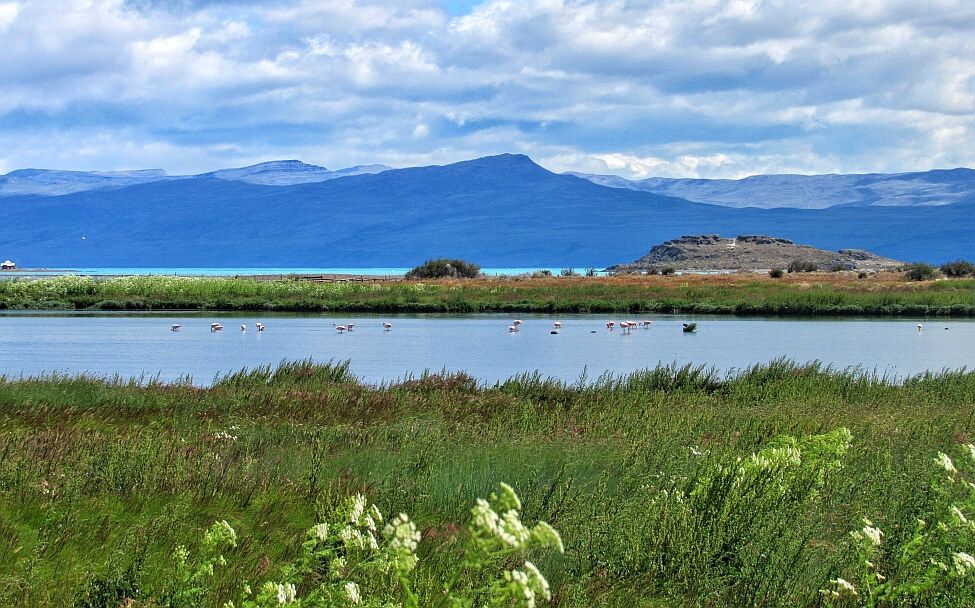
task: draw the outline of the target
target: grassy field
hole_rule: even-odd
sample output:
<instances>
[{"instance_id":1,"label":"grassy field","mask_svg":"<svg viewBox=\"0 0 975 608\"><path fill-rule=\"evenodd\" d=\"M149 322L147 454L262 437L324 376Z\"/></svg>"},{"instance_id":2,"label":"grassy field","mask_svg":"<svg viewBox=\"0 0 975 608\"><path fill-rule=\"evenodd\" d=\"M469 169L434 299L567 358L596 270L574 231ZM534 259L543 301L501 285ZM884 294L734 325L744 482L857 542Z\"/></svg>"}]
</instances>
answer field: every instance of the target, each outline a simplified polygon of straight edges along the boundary
<instances>
[{"instance_id":1,"label":"grassy field","mask_svg":"<svg viewBox=\"0 0 975 608\"><path fill-rule=\"evenodd\" d=\"M85 606L159 606L174 572L171 557L180 543L196 551L203 528L226 518L241 538L201 605L218 606L238 593L243 581L272 580L297 553L306 530L350 493L363 492L387 513L409 512L421 530L420 606L438 606L437 582L457 565L472 502L505 480L522 496L525 521L546 520L562 533L566 553L531 556L551 580L554 606L821 606L836 576L855 582L865 598L850 534L868 517L885 535L871 562L892 581L912 581L916 573L903 557L923 518L936 530L941 520L961 527L945 509L949 498L973 516L961 470L950 480L934 461L942 451L963 468L965 444L975 440L975 373L926 374L895 385L872 376L778 362L723 378L701 368L661 368L579 387L525 375L493 387L479 386L465 375L430 376L388 387L363 386L341 365L292 364L229 376L211 388L60 377L0 382L0 605L12 607ZM927 541L931 560L948 563L936 590L916 591L913 601L875 605L964 606L975 600L970 579L952 578L951 551L973 552L975 536L960 529L947 539Z\"/></svg>"},{"instance_id":2,"label":"grassy field","mask_svg":"<svg viewBox=\"0 0 975 608\"><path fill-rule=\"evenodd\" d=\"M821 315L975 315L975 279L906 282L899 273L880 274L861 279L846 273L802 273L775 279L760 275L603 277L491 278L468 280L408 281L369 283L315 283L293 280L260 281L243 278L130 277L109 279L70 276L48 279L0 281L0 309L188 310L344 311L355 312L548 312L573 313L624 312L673 312L715 314Z\"/></svg>"}]
</instances>

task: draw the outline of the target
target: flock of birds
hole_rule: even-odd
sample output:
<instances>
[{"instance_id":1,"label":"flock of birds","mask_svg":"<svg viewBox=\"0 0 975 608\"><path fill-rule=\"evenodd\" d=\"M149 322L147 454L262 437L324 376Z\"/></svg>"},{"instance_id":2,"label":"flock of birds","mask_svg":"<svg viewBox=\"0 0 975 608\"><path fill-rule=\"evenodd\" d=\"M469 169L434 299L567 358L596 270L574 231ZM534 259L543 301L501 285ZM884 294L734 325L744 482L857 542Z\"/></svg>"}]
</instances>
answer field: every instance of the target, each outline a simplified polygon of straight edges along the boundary
<instances>
[{"instance_id":1,"label":"flock of birds","mask_svg":"<svg viewBox=\"0 0 975 608\"><path fill-rule=\"evenodd\" d=\"M625 334L638 327L649 328L652 324L652 320L644 320L638 323L634 321L610 321L606 323L607 329L611 331L618 326ZM345 324L332 323L334 328L339 334L355 330L355 323L350 322ZM523 321L516 318L508 328L509 332L514 333L519 331ZM210 326L210 332L222 331L224 327L220 322L212 322ZM558 334L563 325L560 321L553 322L553 328L549 333ZM262 322L256 322L255 327L258 332L264 332L266 327ZM388 322L382 322L383 331L390 331L394 326ZM182 329L182 324L171 324L171 331L178 332ZM240 328L241 332L247 332L247 325L241 323ZM684 330L688 328L690 324L684 323ZM590 333L597 333L593 329Z\"/></svg>"}]
</instances>

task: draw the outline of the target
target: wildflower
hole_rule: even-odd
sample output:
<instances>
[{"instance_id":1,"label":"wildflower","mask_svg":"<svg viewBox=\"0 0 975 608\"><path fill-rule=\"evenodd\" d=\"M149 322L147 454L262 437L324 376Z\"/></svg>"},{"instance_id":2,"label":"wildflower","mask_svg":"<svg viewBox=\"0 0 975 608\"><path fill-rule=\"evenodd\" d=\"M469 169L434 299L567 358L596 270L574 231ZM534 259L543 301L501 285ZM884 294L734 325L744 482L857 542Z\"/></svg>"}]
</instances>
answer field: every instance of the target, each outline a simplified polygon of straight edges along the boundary
<instances>
[{"instance_id":1,"label":"wildflower","mask_svg":"<svg viewBox=\"0 0 975 608\"><path fill-rule=\"evenodd\" d=\"M948 455L942 452L939 452L936 461L937 464L950 474L956 473L957 471L952 461Z\"/></svg>"},{"instance_id":2,"label":"wildflower","mask_svg":"<svg viewBox=\"0 0 975 608\"><path fill-rule=\"evenodd\" d=\"M856 587L844 579L840 578L835 579L831 579L830 582L834 587L837 594L842 595L847 594L855 596L857 595Z\"/></svg>"},{"instance_id":3,"label":"wildflower","mask_svg":"<svg viewBox=\"0 0 975 608\"><path fill-rule=\"evenodd\" d=\"M970 570L975 570L975 557L969 554L962 552L957 552L953 554L953 560L957 573L963 576L967 574Z\"/></svg>"},{"instance_id":4,"label":"wildflower","mask_svg":"<svg viewBox=\"0 0 975 608\"><path fill-rule=\"evenodd\" d=\"M324 541L327 539L328 531L328 525L325 523L318 523L313 529L314 536L320 541Z\"/></svg>"},{"instance_id":5,"label":"wildflower","mask_svg":"<svg viewBox=\"0 0 975 608\"><path fill-rule=\"evenodd\" d=\"M370 515L375 523L380 524L384 521L383 516L381 512L375 504L372 504L369 510Z\"/></svg>"},{"instance_id":6,"label":"wildflower","mask_svg":"<svg viewBox=\"0 0 975 608\"><path fill-rule=\"evenodd\" d=\"M564 546L560 534L550 525L546 522L542 521L535 525L531 533L541 545L546 546L553 547L559 551L559 553L564 553Z\"/></svg>"},{"instance_id":7,"label":"wildflower","mask_svg":"<svg viewBox=\"0 0 975 608\"><path fill-rule=\"evenodd\" d=\"M879 528L873 527L871 521L864 519L864 527L860 530L859 538L863 538L869 541L874 546L880 546L883 533Z\"/></svg>"},{"instance_id":8,"label":"wildflower","mask_svg":"<svg viewBox=\"0 0 975 608\"><path fill-rule=\"evenodd\" d=\"M525 570L536 592L541 594L546 600L550 600L551 598L550 586L547 580L532 562L526 561L524 565Z\"/></svg>"},{"instance_id":9,"label":"wildflower","mask_svg":"<svg viewBox=\"0 0 975 608\"><path fill-rule=\"evenodd\" d=\"M277 599L279 604L287 604L293 602L296 598L296 589L294 584L289 583L287 584L277 584Z\"/></svg>"},{"instance_id":10,"label":"wildflower","mask_svg":"<svg viewBox=\"0 0 975 608\"><path fill-rule=\"evenodd\" d=\"M963 524L967 524L968 520L961 510L956 506L951 506L951 513L958 519L959 523Z\"/></svg>"},{"instance_id":11,"label":"wildflower","mask_svg":"<svg viewBox=\"0 0 975 608\"><path fill-rule=\"evenodd\" d=\"M389 543L389 547L396 551L404 550L411 553L415 551L420 540L421 536L414 523L410 521L406 514L401 513L388 523L383 530L383 535Z\"/></svg>"},{"instance_id":12,"label":"wildflower","mask_svg":"<svg viewBox=\"0 0 975 608\"><path fill-rule=\"evenodd\" d=\"M358 605L361 601L360 591L358 585L355 583L350 581L345 584L344 589L346 595L351 604Z\"/></svg>"},{"instance_id":13,"label":"wildflower","mask_svg":"<svg viewBox=\"0 0 975 608\"><path fill-rule=\"evenodd\" d=\"M366 509L366 497L358 493L351 501L348 517L349 522L358 525Z\"/></svg>"},{"instance_id":14,"label":"wildflower","mask_svg":"<svg viewBox=\"0 0 975 608\"><path fill-rule=\"evenodd\" d=\"M969 444L964 444L964 447L967 451L969 456L974 463L975 461L975 444L967 443Z\"/></svg>"},{"instance_id":15,"label":"wildflower","mask_svg":"<svg viewBox=\"0 0 975 608\"><path fill-rule=\"evenodd\" d=\"M502 493L500 499L501 503L510 509L519 510L522 508L521 501L512 487L502 481L499 485Z\"/></svg>"},{"instance_id":16,"label":"wildflower","mask_svg":"<svg viewBox=\"0 0 975 608\"><path fill-rule=\"evenodd\" d=\"M509 584L509 588L517 598L518 595L523 600L525 608L534 608L536 599L534 590L529 578L528 574L520 570L511 570L504 573L505 578Z\"/></svg>"}]
</instances>

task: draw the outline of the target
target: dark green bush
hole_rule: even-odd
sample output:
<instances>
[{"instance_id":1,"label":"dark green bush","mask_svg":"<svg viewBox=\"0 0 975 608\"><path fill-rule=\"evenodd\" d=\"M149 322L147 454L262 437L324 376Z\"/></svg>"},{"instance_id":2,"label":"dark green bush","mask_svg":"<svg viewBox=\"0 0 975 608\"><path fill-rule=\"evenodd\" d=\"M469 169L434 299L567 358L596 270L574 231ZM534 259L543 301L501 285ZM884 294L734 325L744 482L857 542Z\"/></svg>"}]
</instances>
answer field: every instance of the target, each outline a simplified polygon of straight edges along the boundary
<instances>
[{"instance_id":1,"label":"dark green bush","mask_svg":"<svg viewBox=\"0 0 975 608\"><path fill-rule=\"evenodd\" d=\"M952 262L946 263L940 266L940 271L946 276L950 278L957 278L975 276L975 264L966 260L957 260Z\"/></svg>"},{"instance_id":2,"label":"dark green bush","mask_svg":"<svg viewBox=\"0 0 975 608\"><path fill-rule=\"evenodd\" d=\"M814 272L818 270L818 265L814 262L807 260L795 260L789 263L787 270L789 273L810 272Z\"/></svg>"},{"instance_id":3,"label":"dark green bush","mask_svg":"<svg viewBox=\"0 0 975 608\"><path fill-rule=\"evenodd\" d=\"M938 270L932 265L918 262L906 265L904 268L905 276L905 280L912 281L934 280L938 275Z\"/></svg>"},{"instance_id":4,"label":"dark green bush","mask_svg":"<svg viewBox=\"0 0 975 608\"><path fill-rule=\"evenodd\" d=\"M456 278L477 278L480 274L480 266L463 260L441 258L426 261L425 263L410 270L406 275L406 279Z\"/></svg>"},{"instance_id":5,"label":"dark green bush","mask_svg":"<svg viewBox=\"0 0 975 608\"><path fill-rule=\"evenodd\" d=\"M672 275L676 272L675 268L671 267L663 267L665 268L661 269L661 274L666 275Z\"/></svg>"},{"instance_id":6,"label":"dark green bush","mask_svg":"<svg viewBox=\"0 0 975 608\"><path fill-rule=\"evenodd\" d=\"M782 268L774 268L769 271L769 276L772 278L780 278L786 273Z\"/></svg>"}]
</instances>

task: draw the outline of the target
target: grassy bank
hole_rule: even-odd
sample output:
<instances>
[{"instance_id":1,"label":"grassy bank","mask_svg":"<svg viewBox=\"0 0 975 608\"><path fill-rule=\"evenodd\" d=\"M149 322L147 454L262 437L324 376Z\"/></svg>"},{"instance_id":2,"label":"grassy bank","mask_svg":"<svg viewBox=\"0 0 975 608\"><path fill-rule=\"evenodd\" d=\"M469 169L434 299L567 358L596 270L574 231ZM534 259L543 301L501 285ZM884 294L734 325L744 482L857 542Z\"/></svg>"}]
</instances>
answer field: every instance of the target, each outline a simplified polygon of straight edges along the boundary
<instances>
[{"instance_id":1,"label":"grassy bank","mask_svg":"<svg viewBox=\"0 0 975 608\"><path fill-rule=\"evenodd\" d=\"M242 582L272 579L296 555L306 530L346 496L362 491L386 513L409 512L423 533L420 549L421 606L437 606L437 581L456 564L471 503L505 480L522 495L525 521L546 520L562 532L566 554L532 556L551 581L555 606L820 606L831 577L857 581L849 534L867 517L885 533L874 562L893 579L904 575L896 557L923 517L937 522L932 510L943 499L934 458L975 440L975 372L918 376L895 386L873 376L777 362L724 379L700 368L662 368L580 387L527 375L493 387L481 387L464 375L430 376L388 387L364 387L342 366L291 365L230 376L206 390L186 385L110 383L86 378L52 378L0 382L0 606L119 606L118 597L157 598L173 575L172 555L177 545L199 548L200 532L216 520L227 519L241 537L203 605L216 605L238 594ZM923 595L914 606L959 606L970 597L957 589ZM853 433L847 452L829 450L839 428ZM782 434L798 438L794 444L773 440Z\"/></svg>"},{"instance_id":2,"label":"grassy bank","mask_svg":"<svg viewBox=\"0 0 975 608\"><path fill-rule=\"evenodd\" d=\"M315 283L292 280L263 281L241 278L130 277L110 279L68 276L50 279L0 281L0 309L205 310L397 312L441 312L674 313L800 315L938 315L975 316L975 280L948 280L907 283L897 275L881 275L864 279L835 273L805 273L778 279L752 275L633 277L575 277L534 279L500 278L471 280L411 281L379 283Z\"/></svg>"}]
</instances>

